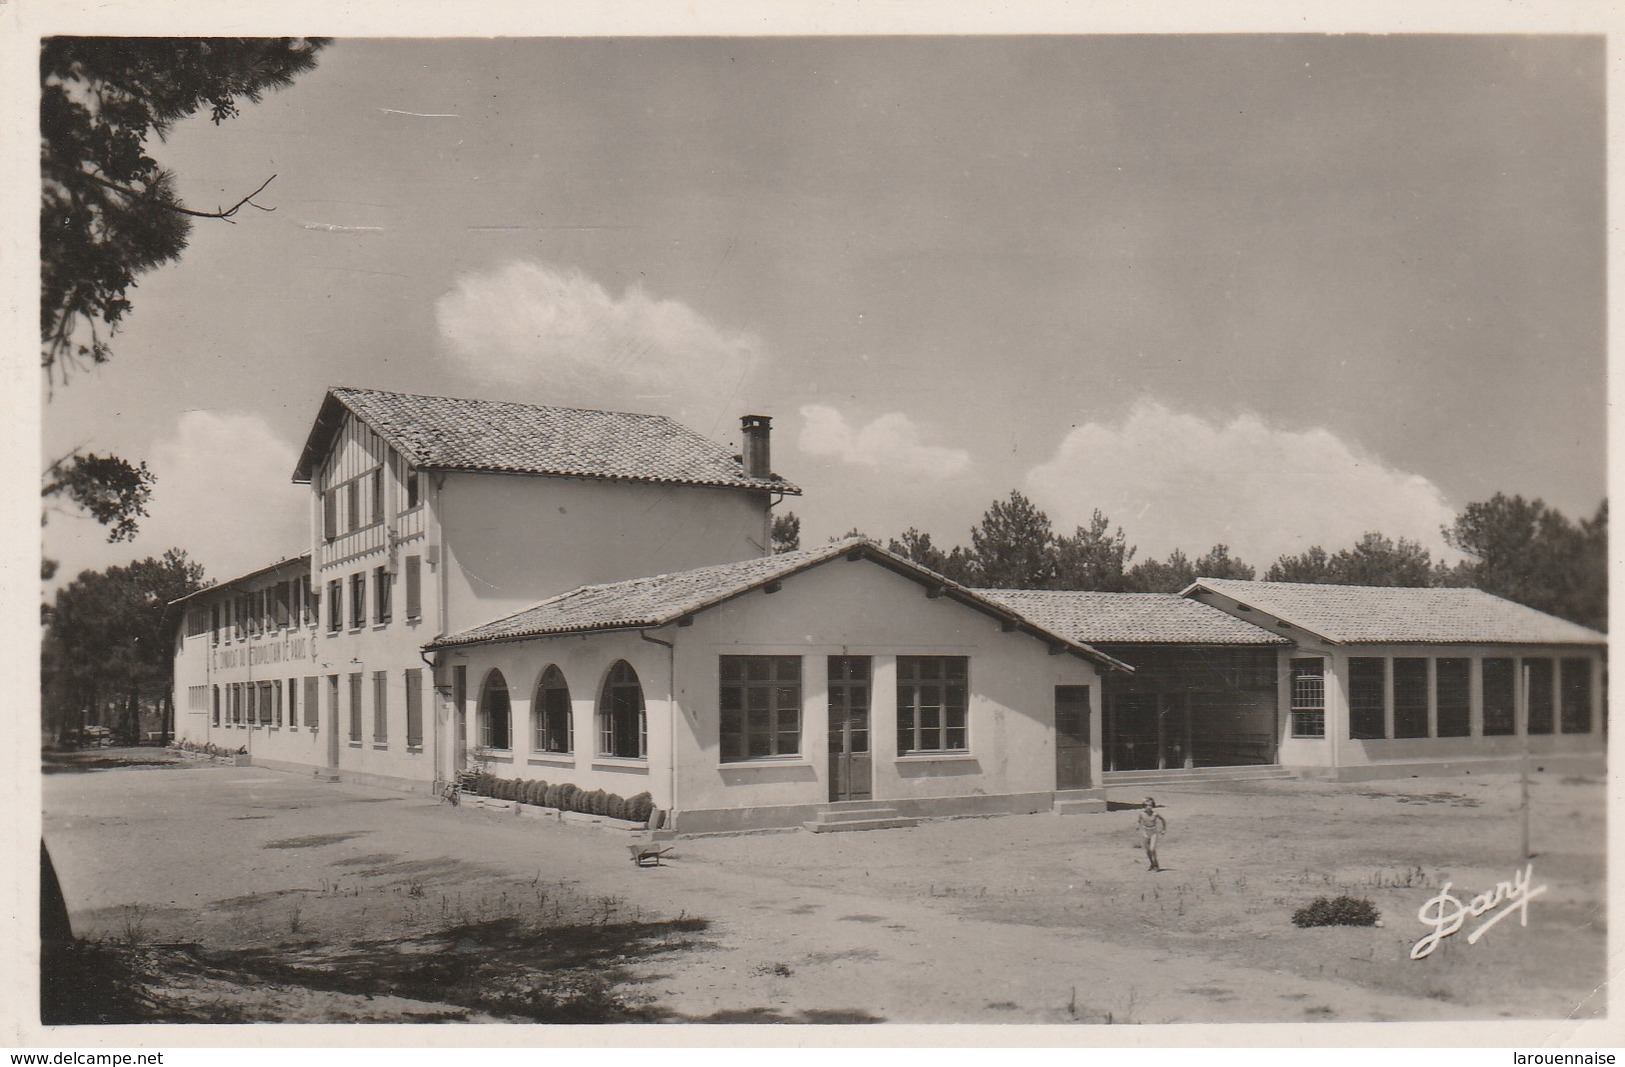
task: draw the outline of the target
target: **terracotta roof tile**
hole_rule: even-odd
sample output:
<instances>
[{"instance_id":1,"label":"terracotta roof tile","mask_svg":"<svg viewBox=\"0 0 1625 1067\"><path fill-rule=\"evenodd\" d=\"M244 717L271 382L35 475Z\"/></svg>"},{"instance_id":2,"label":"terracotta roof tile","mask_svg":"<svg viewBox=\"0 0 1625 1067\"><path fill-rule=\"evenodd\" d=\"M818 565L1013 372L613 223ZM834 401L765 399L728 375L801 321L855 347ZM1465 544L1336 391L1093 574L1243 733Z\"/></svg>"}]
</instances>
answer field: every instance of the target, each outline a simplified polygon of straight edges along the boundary
<instances>
[{"instance_id":1,"label":"terracotta roof tile","mask_svg":"<svg viewBox=\"0 0 1625 1067\"><path fill-rule=\"evenodd\" d=\"M1035 623L1079 641L1094 644L1127 643L1239 645L1288 645L1288 640L1210 606L1174 594L1071 591L983 589L976 592L1022 614Z\"/></svg>"},{"instance_id":2,"label":"terracotta roof tile","mask_svg":"<svg viewBox=\"0 0 1625 1067\"><path fill-rule=\"evenodd\" d=\"M1445 643L1606 645L1607 635L1474 588L1396 588L1265 582L1198 578L1189 591L1207 588L1331 640L1350 643L1417 642Z\"/></svg>"},{"instance_id":3,"label":"terracotta roof tile","mask_svg":"<svg viewBox=\"0 0 1625 1067\"><path fill-rule=\"evenodd\" d=\"M536 474L756 489L799 495L799 488L776 476L763 479L750 478L735 453L664 416L533 405L513 402L416 395L354 388L333 388L328 395L363 420L420 469Z\"/></svg>"},{"instance_id":4,"label":"terracotta roof tile","mask_svg":"<svg viewBox=\"0 0 1625 1067\"><path fill-rule=\"evenodd\" d=\"M1132 672L1132 667L1086 644L1002 604L888 552L863 537L851 537L817 548L744 561L579 588L553 597L519 613L434 640L428 649L574 633L663 626L772 582L849 553L876 562L988 614L1018 622L1026 620L1022 628L1043 640L1064 646L1108 668Z\"/></svg>"}]
</instances>

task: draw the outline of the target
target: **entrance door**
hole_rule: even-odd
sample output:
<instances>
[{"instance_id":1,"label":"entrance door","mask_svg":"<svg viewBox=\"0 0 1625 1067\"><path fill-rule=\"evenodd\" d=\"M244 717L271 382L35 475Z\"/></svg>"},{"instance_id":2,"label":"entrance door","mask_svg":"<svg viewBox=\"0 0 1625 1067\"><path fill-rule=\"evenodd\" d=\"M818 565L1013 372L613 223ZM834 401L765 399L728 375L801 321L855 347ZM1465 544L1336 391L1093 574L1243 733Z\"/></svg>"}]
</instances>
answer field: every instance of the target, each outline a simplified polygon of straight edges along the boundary
<instances>
[{"instance_id":1,"label":"entrance door","mask_svg":"<svg viewBox=\"0 0 1625 1067\"><path fill-rule=\"evenodd\" d=\"M327 764L330 771L337 771L339 764L339 722L340 718L339 701L339 677L331 674L328 678L328 689L327 744Z\"/></svg>"},{"instance_id":2,"label":"entrance door","mask_svg":"<svg viewBox=\"0 0 1625 1067\"><path fill-rule=\"evenodd\" d=\"M1090 686L1059 685L1055 690L1056 790L1087 788L1090 784Z\"/></svg>"},{"instance_id":3,"label":"entrance door","mask_svg":"<svg viewBox=\"0 0 1625 1067\"><path fill-rule=\"evenodd\" d=\"M828 660L830 796L831 801L866 799L872 796L872 773L869 741L870 715L871 661L869 656L841 657L830 656Z\"/></svg>"}]
</instances>

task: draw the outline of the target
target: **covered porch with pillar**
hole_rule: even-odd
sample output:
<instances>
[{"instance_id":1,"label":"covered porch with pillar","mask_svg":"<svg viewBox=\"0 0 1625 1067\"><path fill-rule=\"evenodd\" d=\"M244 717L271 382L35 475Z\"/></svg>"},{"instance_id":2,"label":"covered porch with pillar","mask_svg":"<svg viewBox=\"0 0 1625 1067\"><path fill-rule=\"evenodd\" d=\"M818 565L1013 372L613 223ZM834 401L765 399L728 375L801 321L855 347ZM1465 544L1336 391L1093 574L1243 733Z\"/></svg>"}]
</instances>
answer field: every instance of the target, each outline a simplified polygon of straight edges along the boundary
<instances>
[{"instance_id":1,"label":"covered porch with pillar","mask_svg":"<svg viewBox=\"0 0 1625 1067\"><path fill-rule=\"evenodd\" d=\"M1135 674L1103 677L1103 767L1106 772L1177 770L1210 767L1265 766L1278 762L1278 657L1276 647L1105 645L1101 650L1136 667Z\"/></svg>"}]
</instances>

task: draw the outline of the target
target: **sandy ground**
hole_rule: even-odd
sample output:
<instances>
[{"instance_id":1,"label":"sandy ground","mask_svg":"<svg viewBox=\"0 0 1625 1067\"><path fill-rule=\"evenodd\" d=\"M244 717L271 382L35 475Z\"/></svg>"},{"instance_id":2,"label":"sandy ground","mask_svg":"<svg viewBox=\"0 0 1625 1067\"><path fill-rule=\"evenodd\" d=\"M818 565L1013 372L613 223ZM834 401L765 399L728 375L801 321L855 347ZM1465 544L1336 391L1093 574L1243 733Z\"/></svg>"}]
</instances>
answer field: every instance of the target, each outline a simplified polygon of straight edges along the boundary
<instances>
[{"instance_id":1,"label":"sandy ground","mask_svg":"<svg viewBox=\"0 0 1625 1067\"><path fill-rule=\"evenodd\" d=\"M1540 773L1534 788L1534 883L1549 889L1530 904L1527 928L1511 917L1471 946L1464 930L1424 961L1410 961L1419 907L1448 881L1465 900L1520 870L1516 777L1486 776L1343 785L1302 782L1175 788L1158 793L1170 824L1160 875L1146 871L1129 809L1091 816L1038 815L928 822L912 829L821 835L798 832L679 839L666 867L634 868L626 829L519 816L255 768L179 760L155 750L109 750L46 768L45 831L78 934L147 946L182 945L195 965L174 978L171 999L199 1014L306 1021L512 1018L512 1013L424 995L416 952L447 970L447 983L471 982L468 957L540 969L568 956L575 974L604 978L577 991L577 1003L609 995L659 1021L1167 1023L1586 1018L1604 1013L1605 939L1602 780ZM1382 927L1297 929L1289 917L1317 895L1368 897L1383 914ZM413 996L351 991L404 960L417 970ZM560 926L589 931L590 946L546 934ZM247 959L262 969L251 984L229 969Z\"/></svg>"}]
</instances>

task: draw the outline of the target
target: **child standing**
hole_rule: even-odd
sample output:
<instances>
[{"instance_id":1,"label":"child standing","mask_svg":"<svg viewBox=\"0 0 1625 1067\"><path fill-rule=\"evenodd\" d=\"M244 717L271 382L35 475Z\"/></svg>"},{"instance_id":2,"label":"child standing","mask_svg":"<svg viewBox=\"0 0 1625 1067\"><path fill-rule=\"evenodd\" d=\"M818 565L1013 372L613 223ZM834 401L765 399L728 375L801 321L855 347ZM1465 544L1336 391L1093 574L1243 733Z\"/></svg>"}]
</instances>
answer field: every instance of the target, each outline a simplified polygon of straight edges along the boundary
<instances>
[{"instance_id":1,"label":"child standing","mask_svg":"<svg viewBox=\"0 0 1625 1067\"><path fill-rule=\"evenodd\" d=\"M1138 815L1138 825L1142 838L1143 845L1148 861L1148 869L1152 871L1160 871L1157 854L1157 847L1160 836L1168 830L1166 820L1158 811L1154 798L1147 797L1141 810Z\"/></svg>"}]
</instances>

